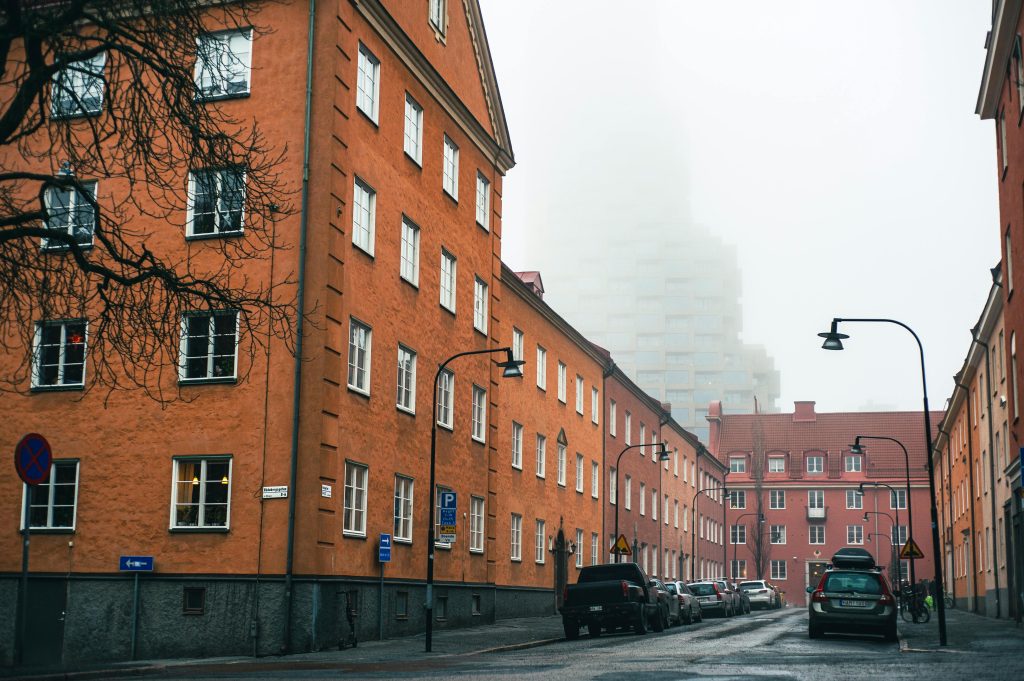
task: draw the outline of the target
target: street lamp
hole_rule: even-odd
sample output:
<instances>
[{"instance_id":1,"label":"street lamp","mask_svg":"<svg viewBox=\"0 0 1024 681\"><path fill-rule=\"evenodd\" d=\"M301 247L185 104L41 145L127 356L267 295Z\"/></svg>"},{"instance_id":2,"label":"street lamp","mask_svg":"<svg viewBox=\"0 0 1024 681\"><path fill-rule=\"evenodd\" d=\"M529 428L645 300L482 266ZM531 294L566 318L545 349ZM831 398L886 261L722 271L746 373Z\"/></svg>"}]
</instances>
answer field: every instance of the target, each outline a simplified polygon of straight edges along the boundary
<instances>
[{"instance_id":1,"label":"street lamp","mask_svg":"<svg viewBox=\"0 0 1024 681\"><path fill-rule=\"evenodd\" d=\"M723 495L727 493L727 488L723 485L719 486L709 487L699 490L695 493L691 502L693 518L693 522L691 528L691 581L695 580L696 556L697 558L696 549L697 523L698 514L697 513L697 505L700 495L710 491L721 491ZM723 496L723 507L724 509L725 500ZM725 560L724 554L722 559ZM723 513L723 521L725 520Z\"/></svg>"},{"instance_id":2,"label":"street lamp","mask_svg":"<svg viewBox=\"0 0 1024 681\"><path fill-rule=\"evenodd\" d=\"M892 515L885 512L875 511L865 511L863 515L863 521L865 524L869 522L868 515L883 515L888 519L892 528L890 538L890 544L892 544L890 554L890 576L900 582L900 576L895 570L897 563L897 558L895 554L895 550L894 538L899 539L898 524ZM870 539L871 533L868 536ZM895 585L898 587L898 583Z\"/></svg>"},{"instance_id":3,"label":"street lamp","mask_svg":"<svg viewBox=\"0 0 1024 681\"><path fill-rule=\"evenodd\" d=\"M732 579L738 579L737 570L737 555L738 541L737 543L738 537L734 538L732 537L731 526L730 529L730 540L736 539L732 542L734 546L733 567L732 571L733 575ZM752 516L758 516L758 522L763 525L765 521L765 517L763 513L757 512L751 512L742 514L736 518L737 528L740 520L745 517Z\"/></svg>"},{"instance_id":4,"label":"street lamp","mask_svg":"<svg viewBox=\"0 0 1024 681\"><path fill-rule=\"evenodd\" d=\"M865 439L869 439L887 441L895 443L902 449L905 459L906 485L906 496L908 523L908 539L912 545L916 545L913 539L912 504L911 498L909 456L906 448L898 439L885 436L859 435L855 437L855 443L849 447L852 454L864 454L864 448L860 446L860 440ZM912 558L910 561L910 579L911 583L916 585L916 577L915 562Z\"/></svg>"},{"instance_id":5,"label":"street lamp","mask_svg":"<svg viewBox=\"0 0 1024 681\"><path fill-rule=\"evenodd\" d=\"M460 357L504 352L506 356L504 361L496 363L502 370L502 378L521 378L524 361L515 359L512 349L508 347L461 352L451 356L439 365L433 381L433 400L431 416L432 422L430 460L430 495L428 501L427 548L427 575L425 608L427 612L425 643L425 652L432 652L434 560L435 556L434 513L436 502L435 475L437 419L437 399L439 378L448 364Z\"/></svg>"},{"instance_id":6,"label":"street lamp","mask_svg":"<svg viewBox=\"0 0 1024 681\"><path fill-rule=\"evenodd\" d=\"M895 495L895 489L886 483L878 482L861 482L856 493L861 496L864 496L864 486L869 485L877 488L879 486L888 488L892 494ZM895 517L894 525L898 527L898 509L894 509ZM865 515L870 512L865 511Z\"/></svg>"},{"instance_id":7,"label":"street lamp","mask_svg":"<svg viewBox=\"0 0 1024 681\"><path fill-rule=\"evenodd\" d=\"M842 322L885 323L898 325L910 333L918 344L922 381L925 440L927 447L927 461L929 477L930 509L933 545L933 558L935 573L935 587L937 595L944 593L941 557L939 545L938 512L937 512L932 438L923 349L920 339L911 327L897 320L882 318L853 318L845 319L836 317L832 321L830 332L817 334L825 340L821 348L829 350L843 350L842 341L850 336L838 332L838 324ZM937 599L940 646L947 646L947 636L944 604L942 597Z\"/></svg>"},{"instance_id":8,"label":"street lamp","mask_svg":"<svg viewBox=\"0 0 1024 681\"><path fill-rule=\"evenodd\" d=\"M630 445L624 448L619 454L616 460L615 475L615 486L616 494L614 519L615 535L615 541L618 542L619 532L619 515L620 497L618 479L620 462L623 454L632 449L645 447L647 444L641 443L634 445ZM659 449L658 454L658 461L661 462L669 460L670 456L667 451L666 444L663 442L658 445ZM616 554L616 562L619 562L620 554Z\"/></svg>"}]
</instances>

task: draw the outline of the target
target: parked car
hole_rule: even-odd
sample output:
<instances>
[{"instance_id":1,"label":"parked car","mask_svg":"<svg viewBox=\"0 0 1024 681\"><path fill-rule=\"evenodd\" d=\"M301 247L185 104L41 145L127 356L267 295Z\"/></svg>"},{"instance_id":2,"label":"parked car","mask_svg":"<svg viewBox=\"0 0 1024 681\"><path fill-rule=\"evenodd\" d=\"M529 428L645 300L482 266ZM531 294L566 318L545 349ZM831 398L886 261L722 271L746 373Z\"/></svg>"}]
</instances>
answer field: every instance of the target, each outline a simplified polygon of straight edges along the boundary
<instances>
[{"instance_id":1,"label":"parked car","mask_svg":"<svg viewBox=\"0 0 1024 681\"><path fill-rule=\"evenodd\" d=\"M755 607L763 609L774 609L778 607L778 595L772 585L763 580L750 580L739 583L740 590L748 596L751 607Z\"/></svg>"},{"instance_id":2,"label":"parked car","mask_svg":"<svg viewBox=\"0 0 1024 681\"><path fill-rule=\"evenodd\" d=\"M741 589L737 583L733 582L729 582L730 586L739 599L740 605L739 610L739 614L750 614L752 608L749 596L745 590Z\"/></svg>"},{"instance_id":3,"label":"parked car","mask_svg":"<svg viewBox=\"0 0 1024 681\"><path fill-rule=\"evenodd\" d=\"M824 633L831 631L858 633L868 632L880 634L890 641L897 641L897 614L896 601L886 579L868 552L862 549L846 548L839 551L832 557L832 565L822 574L817 587L807 587L807 592L811 594L809 606L808 635L811 639L821 638Z\"/></svg>"},{"instance_id":4,"label":"parked car","mask_svg":"<svg viewBox=\"0 0 1024 681\"><path fill-rule=\"evenodd\" d=\"M716 581L701 581L688 584L689 589L697 596L702 612L721 615L727 617L732 615L732 605L728 596Z\"/></svg>"},{"instance_id":5,"label":"parked car","mask_svg":"<svg viewBox=\"0 0 1024 681\"><path fill-rule=\"evenodd\" d=\"M702 621L703 615L698 597L694 594L684 582L678 581L665 583L669 592L675 595L679 602L679 612L680 622L688 625L693 623Z\"/></svg>"},{"instance_id":6,"label":"parked car","mask_svg":"<svg viewBox=\"0 0 1024 681\"><path fill-rule=\"evenodd\" d=\"M715 581L726 596L729 602L729 612L728 616L735 616L743 613L743 609L740 596L734 584L724 579L716 579Z\"/></svg>"},{"instance_id":7,"label":"parked car","mask_svg":"<svg viewBox=\"0 0 1024 681\"><path fill-rule=\"evenodd\" d=\"M586 626L591 637L597 637L605 630L631 627L639 634L646 633L649 626L656 631L662 631L664 621L659 603L657 590L650 586L648 577L636 563L627 562L588 566L581 568L576 585L566 585L560 610L566 639L577 639L581 627Z\"/></svg>"},{"instance_id":8,"label":"parked car","mask_svg":"<svg viewBox=\"0 0 1024 681\"><path fill-rule=\"evenodd\" d=\"M666 628L680 622L679 609L679 601L668 589L665 583L656 578L650 578L649 585L656 591L659 607L660 615L662 619L662 627Z\"/></svg>"}]
</instances>

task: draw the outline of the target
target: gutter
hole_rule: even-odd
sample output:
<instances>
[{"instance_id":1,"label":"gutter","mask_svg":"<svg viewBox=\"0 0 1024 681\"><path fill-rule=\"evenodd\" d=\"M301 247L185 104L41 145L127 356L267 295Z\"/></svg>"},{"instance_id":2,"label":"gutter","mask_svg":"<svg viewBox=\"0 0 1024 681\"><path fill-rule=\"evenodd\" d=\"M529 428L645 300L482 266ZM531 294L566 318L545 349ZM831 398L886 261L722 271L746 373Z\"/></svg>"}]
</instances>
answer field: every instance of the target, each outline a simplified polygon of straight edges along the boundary
<instances>
[{"instance_id":1,"label":"gutter","mask_svg":"<svg viewBox=\"0 0 1024 681\"><path fill-rule=\"evenodd\" d=\"M315 15L315 0L309 0L309 11L303 151L303 169L301 199L300 238L298 260L296 338L292 414L292 429L290 463L290 487L287 534L287 548L285 582L285 616L282 645L282 652L291 652L291 628L293 597L293 583L298 454L300 418L304 308L306 253L307 249L311 116Z\"/></svg>"}]
</instances>

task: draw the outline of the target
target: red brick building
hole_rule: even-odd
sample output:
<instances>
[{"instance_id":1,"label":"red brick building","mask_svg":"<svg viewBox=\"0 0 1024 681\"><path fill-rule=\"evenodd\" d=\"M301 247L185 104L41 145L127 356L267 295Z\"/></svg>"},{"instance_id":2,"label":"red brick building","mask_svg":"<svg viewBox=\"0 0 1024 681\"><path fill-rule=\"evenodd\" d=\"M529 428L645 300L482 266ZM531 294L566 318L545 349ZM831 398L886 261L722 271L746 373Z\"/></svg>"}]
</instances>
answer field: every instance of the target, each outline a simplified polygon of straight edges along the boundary
<instances>
[{"instance_id":1,"label":"red brick building","mask_svg":"<svg viewBox=\"0 0 1024 681\"><path fill-rule=\"evenodd\" d=\"M909 537L908 509L913 513L913 538L925 556L916 565L917 580L933 577L927 476L922 414L911 412L817 414L813 402L796 402L793 414L723 414L720 402L712 402L708 417L711 427L710 449L730 469L726 480L730 497L726 514L731 574L739 578L765 578L783 588L790 603L804 603L804 587L814 584L835 551L846 546L865 547L892 573L893 549ZM905 459L897 444L882 440L862 439L863 453L850 452L857 436L891 437L900 441L909 452L910 510L907 504ZM941 413L932 414L933 423L940 421ZM906 575L910 566L900 566Z\"/></svg>"}]
</instances>

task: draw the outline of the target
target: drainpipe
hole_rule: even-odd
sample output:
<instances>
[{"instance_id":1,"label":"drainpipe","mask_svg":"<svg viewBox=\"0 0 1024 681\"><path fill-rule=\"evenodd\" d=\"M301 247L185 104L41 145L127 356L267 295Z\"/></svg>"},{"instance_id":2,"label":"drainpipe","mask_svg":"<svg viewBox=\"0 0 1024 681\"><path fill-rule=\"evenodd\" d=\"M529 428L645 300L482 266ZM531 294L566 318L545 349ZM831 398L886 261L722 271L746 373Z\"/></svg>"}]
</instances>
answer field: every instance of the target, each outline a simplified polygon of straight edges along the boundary
<instances>
[{"instance_id":1,"label":"drainpipe","mask_svg":"<svg viewBox=\"0 0 1024 681\"><path fill-rule=\"evenodd\" d=\"M1001 614L1001 602L999 582L999 569L996 530L997 524L995 496L995 453L993 449L994 440L992 402L990 354L990 346L978 338L978 325L972 329L972 340L983 348L985 357L986 384L985 388L986 394L989 452L989 494L990 498L992 531L989 542L992 555L991 562L994 579L995 607L995 617L999 618Z\"/></svg>"},{"instance_id":2,"label":"drainpipe","mask_svg":"<svg viewBox=\"0 0 1024 681\"><path fill-rule=\"evenodd\" d=\"M601 431L601 443L602 467L607 477L608 473L606 446L607 442L606 433L610 432L610 425L607 420L608 418L608 411L607 407L609 399L607 392L607 380L613 373L616 365L612 359L609 359L603 368L602 373L602 389L601 400L603 425ZM601 536L603 542L607 536L606 517L602 511L601 524ZM617 507L620 502L621 495L616 482L616 487L615 491L616 495L615 503ZM620 556L616 554L616 562ZM617 536L613 541L617 541Z\"/></svg>"},{"instance_id":3,"label":"drainpipe","mask_svg":"<svg viewBox=\"0 0 1024 681\"><path fill-rule=\"evenodd\" d=\"M282 646L282 652L291 652L291 628L293 597L294 539L295 527L301 392L304 305L305 273L307 241L310 150L310 131L315 25L315 0L309 0L309 11L303 151L303 168L301 198L300 239L298 259L296 339L292 415L292 427L290 469L290 484L287 538L287 549L285 583L285 617Z\"/></svg>"}]
</instances>

